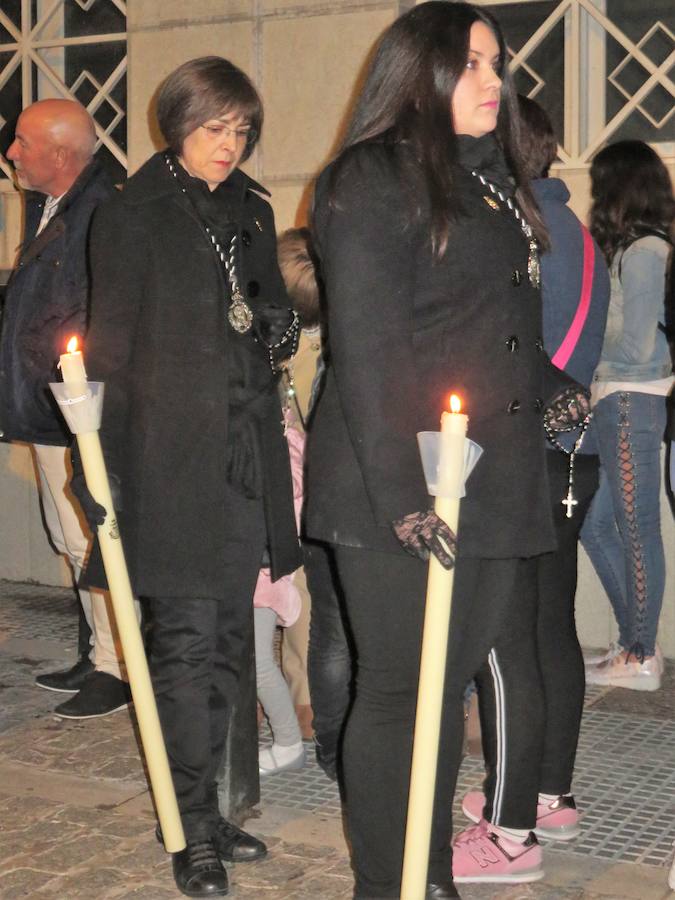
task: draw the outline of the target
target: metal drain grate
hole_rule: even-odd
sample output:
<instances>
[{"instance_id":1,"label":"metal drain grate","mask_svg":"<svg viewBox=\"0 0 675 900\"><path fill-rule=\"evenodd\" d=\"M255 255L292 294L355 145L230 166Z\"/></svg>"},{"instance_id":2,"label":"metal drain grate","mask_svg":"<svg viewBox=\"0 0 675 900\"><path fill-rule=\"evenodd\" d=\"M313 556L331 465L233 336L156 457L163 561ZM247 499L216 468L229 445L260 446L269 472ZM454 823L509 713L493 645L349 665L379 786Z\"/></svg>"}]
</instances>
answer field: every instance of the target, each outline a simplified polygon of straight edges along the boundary
<instances>
[{"instance_id":1,"label":"metal drain grate","mask_svg":"<svg viewBox=\"0 0 675 900\"><path fill-rule=\"evenodd\" d=\"M574 784L574 791L582 813L582 834L573 842L562 844L546 841L546 852L563 852L610 861L638 863L659 867L670 861L675 834L675 722L645 719L636 720L625 714L596 711L591 708L585 711L580 740ZM329 781L315 762L312 745L307 742L308 765L299 772L284 773L261 779L262 803L334 816L341 814L338 786ZM454 808L455 824L460 830L467 821L461 812L461 799L468 790L480 789L483 776L482 759L466 756L460 769ZM264 732L261 743L269 744L269 732Z\"/></svg>"}]
</instances>

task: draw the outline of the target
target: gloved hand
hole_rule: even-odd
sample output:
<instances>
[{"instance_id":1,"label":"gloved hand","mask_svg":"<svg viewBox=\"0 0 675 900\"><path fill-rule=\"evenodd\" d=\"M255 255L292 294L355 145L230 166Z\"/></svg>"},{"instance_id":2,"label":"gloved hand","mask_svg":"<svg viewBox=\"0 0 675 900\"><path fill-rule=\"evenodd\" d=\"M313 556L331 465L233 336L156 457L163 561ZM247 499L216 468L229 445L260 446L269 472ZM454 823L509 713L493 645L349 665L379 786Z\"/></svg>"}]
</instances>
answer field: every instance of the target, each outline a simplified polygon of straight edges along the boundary
<instances>
[{"instance_id":1,"label":"gloved hand","mask_svg":"<svg viewBox=\"0 0 675 900\"><path fill-rule=\"evenodd\" d=\"M544 411L544 423L549 430L555 432L564 432L572 430L583 422L590 412L590 394L582 385L574 384L564 388L550 400Z\"/></svg>"},{"instance_id":2,"label":"gloved hand","mask_svg":"<svg viewBox=\"0 0 675 900\"><path fill-rule=\"evenodd\" d=\"M226 469L228 483L247 498L254 499L261 496L261 480L257 458L257 444L255 426L243 412L236 412L231 409L228 426Z\"/></svg>"},{"instance_id":3,"label":"gloved hand","mask_svg":"<svg viewBox=\"0 0 675 900\"><path fill-rule=\"evenodd\" d=\"M98 526L103 524L107 513L105 508L95 500L89 491L86 482L83 471L76 469L71 477L70 484L73 493L77 499L81 507L92 533L96 533Z\"/></svg>"},{"instance_id":4,"label":"gloved hand","mask_svg":"<svg viewBox=\"0 0 675 900\"><path fill-rule=\"evenodd\" d=\"M256 312L253 325L256 336L269 347L278 343L294 322L295 315L292 309L280 307L272 304L265 304Z\"/></svg>"},{"instance_id":5,"label":"gloved hand","mask_svg":"<svg viewBox=\"0 0 675 900\"><path fill-rule=\"evenodd\" d=\"M393 521L392 526L397 537L404 549L412 555L427 561L432 552L444 568L449 570L454 566L457 549L456 537L446 523L432 509L428 510L409 514L400 519Z\"/></svg>"}]
</instances>

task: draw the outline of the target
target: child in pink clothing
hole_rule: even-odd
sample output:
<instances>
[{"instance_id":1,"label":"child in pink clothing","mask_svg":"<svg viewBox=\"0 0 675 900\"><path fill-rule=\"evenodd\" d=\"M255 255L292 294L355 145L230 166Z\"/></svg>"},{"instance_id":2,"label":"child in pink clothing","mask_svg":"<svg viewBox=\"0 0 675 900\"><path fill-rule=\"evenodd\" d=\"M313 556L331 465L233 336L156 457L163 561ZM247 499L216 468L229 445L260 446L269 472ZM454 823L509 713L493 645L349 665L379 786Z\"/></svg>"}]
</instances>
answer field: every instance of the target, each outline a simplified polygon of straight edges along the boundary
<instances>
[{"instance_id":1,"label":"child in pink clothing","mask_svg":"<svg viewBox=\"0 0 675 900\"><path fill-rule=\"evenodd\" d=\"M293 575L286 575L272 583L269 569L265 568L260 570L253 600L254 614L257 692L260 703L269 721L273 737L273 746L259 750L259 770L261 775L270 775L286 770L303 768L305 756L300 729L288 686L275 660L274 639L277 624L287 627L293 624L300 614L301 597L293 582ZM287 439L291 463L296 521L298 526L303 497L303 468L305 436L293 424L291 413L288 409L285 414Z\"/></svg>"}]
</instances>

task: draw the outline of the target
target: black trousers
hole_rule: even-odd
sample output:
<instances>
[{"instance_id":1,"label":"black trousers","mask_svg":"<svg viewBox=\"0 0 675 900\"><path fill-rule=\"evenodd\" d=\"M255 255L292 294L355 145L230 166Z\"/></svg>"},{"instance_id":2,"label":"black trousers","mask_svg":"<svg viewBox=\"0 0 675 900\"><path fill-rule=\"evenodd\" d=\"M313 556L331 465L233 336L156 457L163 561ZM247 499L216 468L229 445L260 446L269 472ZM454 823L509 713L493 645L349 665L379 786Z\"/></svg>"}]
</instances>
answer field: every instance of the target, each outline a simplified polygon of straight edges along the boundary
<instances>
[{"instance_id":1,"label":"black trousers","mask_svg":"<svg viewBox=\"0 0 675 900\"><path fill-rule=\"evenodd\" d=\"M482 666L477 678L483 747L486 764L485 797L484 817L495 824L514 828L533 828L537 816L532 793L532 773L536 773L536 791L558 795L570 792L583 707L585 682L583 658L576 631L574 605L577 581L577 550L579 533L598 484L598 458L594 455L579 455L575 464L575 493L578 503L570 519L562 502L568 487L568 458L561 453L548 451L547 458L551 502L558 546L557 551L537 557L522 588L531 595L520 600L531 608L537 624L537 659L541 673L545 705L545 724L540 756L522 754L522 745L513 729L503 727L501 712L503 688L499 675L489 664ZM526 717L529 699L522 686L513 685L512 703L525 706L515 714L518 720ZM495 646L497 656L509 648L515 636L505 632Z\"/></svg>"},{"instance_id":2,"label":"black trousers","mask_svg":"<svg viewBox=\"0 0 675 900\"><path fill-rule=\"evenodd\" d=\"M323 543L305 540L303 544L304 569L312 602L308 654L308 678L313 714L313 726L322 762L334 767L339 756L342 733L352 698L352 649L347 627L343 596L339 584L331 547Z\"/></svg>"},{"instance_id":3,"label":"black trousers","mask_svg":"<svg viewBox=\"0 0 675 900\"><path fill-rule=\"evenodd\" d=\"M242 546L239 558L228 567L226 599L151 599L153 623L150 663L151 674L183 826L188 841L200 840L211 835L218 819L216 774L221 760L231 707L237 695L239 674L246 663L252 637L253 621L252 598L260 566L262 547L251 548Z\"/></svg>"},{"instance_id":4,"label":"black trousers","mask_svg":"<svg viewBox=\"0 0 675 900\"><path fill-rule=\"evenodd\" d=\"M343 758L346 816L358 898L399 897L427 572L427 565L411 557L336 546L336 561L357 653L356 694L344 735ZM459 559L456 570L430 856L429 881L442 882L451 877L451 806L460 762L464 727L464 693L467 682L474 676L506 629L518 636L513 649L521 663L520 675L529 685L528 723L513 723L525 741L540 741L542 706L538 668L536 664L534 627L530 607L521 605L519 585L531 561Z\"/></svg>"}]
</instances>

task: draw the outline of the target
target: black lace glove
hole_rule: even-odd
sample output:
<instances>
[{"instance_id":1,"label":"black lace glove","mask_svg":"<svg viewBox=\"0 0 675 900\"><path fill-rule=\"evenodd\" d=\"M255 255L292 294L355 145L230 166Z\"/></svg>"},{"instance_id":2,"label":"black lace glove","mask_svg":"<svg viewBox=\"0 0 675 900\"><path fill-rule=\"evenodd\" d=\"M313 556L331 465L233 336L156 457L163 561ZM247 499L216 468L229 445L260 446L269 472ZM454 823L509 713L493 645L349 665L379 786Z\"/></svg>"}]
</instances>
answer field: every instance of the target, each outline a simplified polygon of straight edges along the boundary
<instances>
[{"instance_id":1,"label":"black lace glove","mask_svg":"<svg viewBox=\"0 0 675 900\"><path fill-rule=\"evenodd\" d=\"M590 396L588 392L582 385L574 384L563 389L550 400L544 411L544 423L547 430L554 432L562 432L571 431L583 422L590 412Z\"/></svg>"},{"instance_id":2,"label":"black lace glove","mask_svg":"<svg viewBox=\"0 0 675 900\"><path fill-rule=\"evenodd\" d=\"M103 524L106 516L106 509L94 499L88 489L83 471L75 471L71 477L70 486L81 507L92 533L96 533L98 526Z\"/></svg>"},{"instance_id":3,"label":"black lace glove","mask_svg":"<svg viewBox=\"0 0 675 900\"><path fill-rule=\"evenodd\" d=\"M272 361L276 364L292 355L296 352L300 328L299 318L293 309L280 307L270 304L265 304L257 311L254 319L253 328L256 339L265 346L272 357Z\"/></svg>"},{"instance_id":4,"label":"black lace glove","mask_svg":"<svg viewBox=\"0 0 675 900\"><path fill-rule=\"evenodd\" d=\"M228 424L227 453L226 465L228 482L235 490L251 500L260 497L262 492L260 472L257 457L257 444L255 428L254 424L244 412L235 412L231 410Z\"/></svg>"},{"instance_id":5,"label":"black lace glove","mask_svg":"<svg viewBox=\"0 0 675 900\"><path fill-rule=\"evenodd\" d=\"M392 526L397 537L404 549L412 555L424 560L428 560L431 552L436 557L443 567L449 570L454 566L457 548L456 537L446 523L432 509L409 514L400 519L393 521Z\"/></svg>"}]
</instances>

